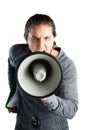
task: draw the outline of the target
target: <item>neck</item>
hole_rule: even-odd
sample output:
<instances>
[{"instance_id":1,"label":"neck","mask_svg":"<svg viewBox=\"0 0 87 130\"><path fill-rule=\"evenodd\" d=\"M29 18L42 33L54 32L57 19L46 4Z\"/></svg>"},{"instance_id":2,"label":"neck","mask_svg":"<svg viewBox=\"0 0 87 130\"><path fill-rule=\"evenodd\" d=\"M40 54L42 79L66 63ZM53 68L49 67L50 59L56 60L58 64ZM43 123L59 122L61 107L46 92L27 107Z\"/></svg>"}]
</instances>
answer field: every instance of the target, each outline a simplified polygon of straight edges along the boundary
<instances>
[{"instance_id":1,"label":"neck","mask_svg":"<svg viewBox=\"0 0 87 130\"><path fill-rule=\"evenodd\" d=\"M54 56L55 57L57 57L59 55L59 51L55 50L56 49L51 49L50 54Z\"/></svg>"}]
</instances>

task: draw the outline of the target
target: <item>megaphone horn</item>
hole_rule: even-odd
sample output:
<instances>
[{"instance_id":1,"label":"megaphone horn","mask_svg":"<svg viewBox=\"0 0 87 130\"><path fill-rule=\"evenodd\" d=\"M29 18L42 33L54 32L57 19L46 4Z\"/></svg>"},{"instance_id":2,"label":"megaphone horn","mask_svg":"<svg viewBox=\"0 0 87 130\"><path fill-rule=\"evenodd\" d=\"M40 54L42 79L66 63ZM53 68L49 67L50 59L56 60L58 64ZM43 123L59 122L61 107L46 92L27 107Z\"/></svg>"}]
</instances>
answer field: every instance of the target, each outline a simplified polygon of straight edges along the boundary
<instances>
[{"instance_id":1,"label":"megaphone horn","mask_svg":"<svg viewBox=\"0 0 87 130\"><path fill-rule=\"evenodd\" d=\"M62 76L62 70L60 65L58 61L54 57L47 53L39 52L35 52L28 56L24 59L22 61L19 66L17 70L17 80L20 88L30 95L32 96L41 98L49 96L54 93L59 86L61 82Z\"/></svg>"}]
</instances>

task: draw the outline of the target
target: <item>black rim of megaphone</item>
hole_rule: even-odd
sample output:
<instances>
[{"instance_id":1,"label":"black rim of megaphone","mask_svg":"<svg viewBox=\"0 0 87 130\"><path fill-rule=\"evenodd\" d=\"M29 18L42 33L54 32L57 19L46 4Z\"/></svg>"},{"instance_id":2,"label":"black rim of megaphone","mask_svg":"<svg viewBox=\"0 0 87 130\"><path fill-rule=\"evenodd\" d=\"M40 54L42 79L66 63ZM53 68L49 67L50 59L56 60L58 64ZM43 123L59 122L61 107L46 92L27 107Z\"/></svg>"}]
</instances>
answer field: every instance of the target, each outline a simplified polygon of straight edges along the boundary
<instances>
[{"instance_id":1,"label":"black rim of megaphone","mask_svg":"<svg viewBox=\"0 0 87 130\"><path fill-rule=\"evenodd\" d=\"M56 58L48 53L44 52L34 52L30 54L26 54L22 56L24 57L22 57L20 62L17 67L16 72L16 79L18 87L24 92L29 95L36 98L43 98L53 95L51 94L55 94L59 88L61 83L63 74L62 73L62 68L60 64ZM61 78L57 88L52 92L49 94L45 96L37 96L30 94L23 89L20 84L17 77L18 73L18 70L20 65L24 60L30 56L35 55L37 54L43 54L48 56L54 59L55 61L58 65L60 69L61 73Z\"/></svg>"}]
</instances>

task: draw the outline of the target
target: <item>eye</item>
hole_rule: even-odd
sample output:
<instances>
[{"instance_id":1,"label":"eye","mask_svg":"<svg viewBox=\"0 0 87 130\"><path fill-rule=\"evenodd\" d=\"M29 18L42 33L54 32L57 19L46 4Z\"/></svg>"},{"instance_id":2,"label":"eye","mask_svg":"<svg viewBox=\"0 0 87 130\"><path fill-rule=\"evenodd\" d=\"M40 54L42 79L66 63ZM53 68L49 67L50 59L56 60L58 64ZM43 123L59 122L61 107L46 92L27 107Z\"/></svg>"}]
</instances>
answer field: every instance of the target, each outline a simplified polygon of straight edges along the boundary
<instances>
[{"instance_id":1,"label":"eye","mask_svg":"<svg viewBox=\"0 0 87 130\"><path fill-rule=\"evenodd\" d=\"M43 38L46 40L49 40L51 38L47 36L48 37Z\"/></svg>"},{"instance_id":2,"label":"eye","mask_svg":"<svg viewBox=\"0 0 87 130\"><path fill-rule=\"evenodd\" d=\"M32 40L38 42L40 40L36 37L32 37Z\"/></svg>"}]
</instances>

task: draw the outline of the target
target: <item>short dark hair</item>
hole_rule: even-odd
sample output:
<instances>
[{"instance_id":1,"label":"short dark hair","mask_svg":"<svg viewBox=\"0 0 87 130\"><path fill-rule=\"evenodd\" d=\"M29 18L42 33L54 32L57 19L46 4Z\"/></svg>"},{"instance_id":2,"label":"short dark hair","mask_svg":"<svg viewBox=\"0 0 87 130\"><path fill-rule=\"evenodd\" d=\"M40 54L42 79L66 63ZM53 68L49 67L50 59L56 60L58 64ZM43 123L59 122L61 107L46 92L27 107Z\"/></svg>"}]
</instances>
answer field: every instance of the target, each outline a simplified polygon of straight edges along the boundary
<instances>
[{"instance_id":1,"label":"short dark hair","mask_svg":"<svg viewBox=\"0 0 87 130\"><path fill-rule=\"evenodd\" d=\"M24 36L26 40L28 37L29 29L34 25L44 24L44 25L48 24L48 25L52 26L53 30L53 36L56 37L56 29L54 21L47 15L43 14L36 14L32 16L31 16L26 23L25 27Z\"/></svg>"}]
</instances>

